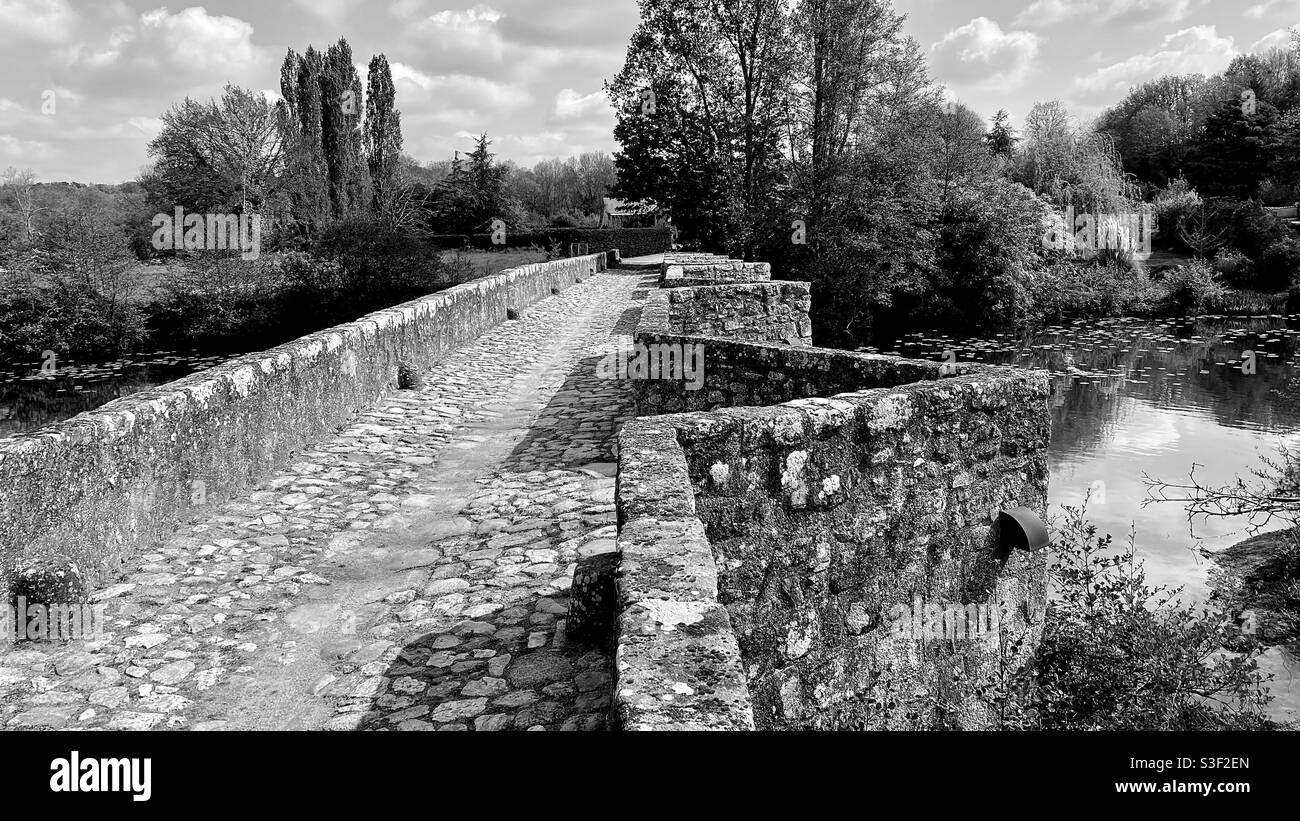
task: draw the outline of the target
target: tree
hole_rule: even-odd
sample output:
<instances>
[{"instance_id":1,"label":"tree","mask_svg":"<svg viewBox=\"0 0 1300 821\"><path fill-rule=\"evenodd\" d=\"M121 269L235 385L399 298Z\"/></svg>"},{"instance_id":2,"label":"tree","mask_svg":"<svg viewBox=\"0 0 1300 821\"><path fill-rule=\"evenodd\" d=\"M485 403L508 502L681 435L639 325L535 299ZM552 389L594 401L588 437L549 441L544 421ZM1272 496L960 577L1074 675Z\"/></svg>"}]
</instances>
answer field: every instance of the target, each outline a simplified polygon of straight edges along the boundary
<instances>
[{"instance_id":1,"label":"tree","mask_svg":"<svg viewBox=\"0 0 1300 821\"><path fill-rule=\"evenodd\" d=\"M162 131L149 144L149 152L155 163L153 174L143 182L156 201L200 212L220 210L245 212L258 209L275 192L283 160L281 140L272 108L261 94L228 84L220 101L197 102L188 98L162 115Z\"/></svg>"},{"instance_id":2,"label":"tree","mask_svg":"<svg viewBox=\"0 0 1300 821\"><path fill-rule=\"evenodd\" d=\"M20 171L10 165L0 176L0 191L12 196L19 215L20 223L23 230L23 242L30 243L36 235L35 220L36 215L45 209L36 204L36 175L30 168Z\"/></svg>"},{"instance_id":3,"label":"tree","mask_svg":"<svg viewBox=\"0 0 1300 821\"><path fill-rule=\"evenodd\" d=\"M328 220L338 220L370 208L369 180L362 152L363 98L361 81L356 71L350 46L342 38L322 54L310 46L301 57L290 48L282 65L281 78L282 103L277 119L285 145L289 147L289 188L295 220L303 230L313 230ZM386 134L393 124L390 120L385 126Z\"/></svg>"},{"instance_id":4,"label":"tree","mask_svg":"<svg viewBox=\"0 0 1300 821\"><path fill-rule=\"evenodd\" d=\"M364 191L361 146L362 86L354 65L350 46L342 38L325 53L321 78L321 138L327 175L331 214L336 219L344 218L369 205Z\"/></svg>"},{"instance_id":5,"label":"tree","mask_svg":"<svg viewBox=\"0 0 1300 821\"><path fill-rule=\"evenodd\" d=\"M669 206L679 228L689 241L742 254L750 252L776 207L775 192L782 185L779 142L789 50L787 5L780 0L741 0L724 4L703 0L640 0L641 22L631 40L624 68L606 88L616 107L616 136L623 148L618 157L619 195L631 199L652 199Z\"/></svg>"},{"instance_id":6,"label":"tree","mask_svg":"<svg viewBox=\"0 0 1300 821\"><path fill-rule=\"evenodd\" d=\"M1020 139L1015 136L1014 132L1008 124L1009 114L1001 108L995 115L991 129L983 136L990 152L997 156L1010 156Z\"/></svg>"},{"instance_id":7,"label":"tree","mask_svg":"<svg viewBox=\"0 0 1300 821\"><path fill-rule=\"evenodd\" d=\"M277 106L277 121L287 153L286 185L291 204L292 217L302 231L310 231L325 220L329 213L329 199L326 180L327 176L322 139L322 119L321 76L323 72L323 61L319 52L310 46L301 57L290 48L282 65L281 76L282 99Z\"/></svg>"},{"instance_id":8,"label":"tree","mask_svg":"<svg viewBox=\"0 0 1300 821\"><path fill-rule=\"evenodd\" d=\"M1258 101L1254 113L1247 113L1240 100L1230 100L1223 103L1208 119L1202 132L1192 146L1188 166L1188 177L1203 195L1248 198L1256 195L1262 180L1268 175L1271 148L1277 144L1279 136L1278 112L1270 103Z\"/></svg>"},{"instance_id":9,"label":"tree","mask_svg":"<svg viewBox=\"0 0 1300 821\"><path fill-rule=\"evenodd\" d=\"M434 220L440 232L468 234L489 232L494 220L500 220L512 229L522 225L523 216L519 204L513 197L507 182L508 167L495 161L495 155L490 152L491 142L485 133L476 140L474 149L463 158L458 151L453 160L447 177L437 185Z\"/></svg>"},{"instance_id":10,"label":"tree","mask_svg":"<svg viewBox=\"0 0 1300 821\"><path fill-rule=\"evenodd\" d=\"M399 112L394 109L395 92L389 64L383 54L372 57L369 65L365 120L363 133L372 193L372 209L378 214L391 215L397 193L397 174L401 157L402 137Z\"/></svg>"}]
</instances>

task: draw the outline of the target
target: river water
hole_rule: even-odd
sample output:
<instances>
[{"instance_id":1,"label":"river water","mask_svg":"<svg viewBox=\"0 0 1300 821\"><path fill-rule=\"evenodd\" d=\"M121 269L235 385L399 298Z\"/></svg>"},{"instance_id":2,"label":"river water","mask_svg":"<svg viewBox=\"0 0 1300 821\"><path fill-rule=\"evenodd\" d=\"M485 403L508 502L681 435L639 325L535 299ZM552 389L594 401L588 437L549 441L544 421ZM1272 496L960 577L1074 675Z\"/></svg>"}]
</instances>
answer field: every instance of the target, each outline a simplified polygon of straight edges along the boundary
<instances>
[{"instance_id":1,"label":"river water","mask_svg":"<svg viewBox=\"0 0 1300 821\"><path fill-rule=\"evenodd\" d=\"M225 361L231 357L160 351L107 362L84 364L52 360L45 372L42 361L12 363L0 368L0 438L32 431L42 426L67 419L121 397L175 380Z\"/></svg>"},{"instance_id":2,"label":"river water","mask_svg":"<svg viewBox=\"0 0 1300 821\"><path fill-rule=\"evenodd\" d=\"M974 339L922 332L906 336L882 351L918 358L1042 368L1051 372L1050 515L1059 517L1062 505L1081 506L1087 496L1087 518L1120 543L1134 530L1150 583L1184 587L1186 600L1199 600L1207 594L1207 570L1213 565L1201 553L1226 547L1249 536L1251 522L1240 519L1189 519L1183 504L1152 499L1144 477L1177 483L1186 481L1193 470L1201 484L1216 487L1253 478L1251 471L1265 467L1260 458L1275 456L1280 446L1300 444L1300 314L1247 317L1204 317L1188 320L1113 319L1080 321L1048 328L1031 336L1007 335ZM1274 674L1275 715L1300 709L1300 673L1293 648L1274 648L1260 663ZM1276 521L1262 530L1284 526Z\"/></svg>"}]
</instances>

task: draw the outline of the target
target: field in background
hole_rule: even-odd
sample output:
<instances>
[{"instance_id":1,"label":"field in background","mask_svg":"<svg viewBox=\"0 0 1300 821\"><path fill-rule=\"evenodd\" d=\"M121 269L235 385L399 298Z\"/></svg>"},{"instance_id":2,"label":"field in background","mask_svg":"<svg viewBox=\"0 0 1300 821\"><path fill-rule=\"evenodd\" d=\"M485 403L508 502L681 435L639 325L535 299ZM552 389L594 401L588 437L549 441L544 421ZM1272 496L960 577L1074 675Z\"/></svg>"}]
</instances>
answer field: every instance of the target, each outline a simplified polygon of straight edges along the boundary
<instances>
[{"instance_id":1,"label":"field in background","mask_svg":"<svg viewBox=\"0 0 1300 821\"><path fill-rule=\"evenodd\" d=\"M443 252L443 259L449 267L454 281L465 281L495 274L512 267L546 261L546 253L540 250L528 249L508 249L499 251L477 250L456 250Z\"/></svg>"}]
</instances>

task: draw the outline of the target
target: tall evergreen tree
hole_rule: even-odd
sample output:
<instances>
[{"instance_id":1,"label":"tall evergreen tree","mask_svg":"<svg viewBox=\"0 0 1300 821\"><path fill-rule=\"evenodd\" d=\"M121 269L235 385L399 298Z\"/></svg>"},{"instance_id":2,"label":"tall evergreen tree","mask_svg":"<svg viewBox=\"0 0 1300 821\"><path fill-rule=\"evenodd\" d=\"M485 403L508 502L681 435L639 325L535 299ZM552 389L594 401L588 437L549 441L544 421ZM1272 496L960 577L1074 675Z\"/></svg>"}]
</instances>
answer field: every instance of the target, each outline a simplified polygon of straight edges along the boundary
<instances>
[{"instance_id":1,"label":"tall evergreen tree","mask_svg":"<svg viewBox=\"0 0 1300 821\"><path fill-rule=\"evenodd\" d=\"M395 91L389 64L385 56L381 54L373 57L369 63L365 109L366 113L363 134L371 186L371 206L377 214L390 214L398 182L396 176L401 157L402 137L399 112L394 109Z\"/></svg>"},{"instance_id":2,"label":"tall evergreen tree","mask_svg":"<svg viewBox=\"0 0 1300 821\"><path fill-rule=\"evenodd\" d=\"M995 114L992 126L985 136L985 142L991 153L1000 156L1009 156L1014 150L1016 143L1020 140L1015 135L1008 123L1009 116L1006 111L1001 109Z\"/></svg>"},{"instance_id":3,"label":"tall evergreen tree","mask_svg":"<svg viewBox=\"0 0 1300 821\"><path fill-rule=\"evenodd\" d=\"M333 218L344 218L365 205L361 152L362 86L354 65L350 46L342 38L325 53L321 78L321 139L328 182L330 209Z\"/></svg>"}]
</instances>

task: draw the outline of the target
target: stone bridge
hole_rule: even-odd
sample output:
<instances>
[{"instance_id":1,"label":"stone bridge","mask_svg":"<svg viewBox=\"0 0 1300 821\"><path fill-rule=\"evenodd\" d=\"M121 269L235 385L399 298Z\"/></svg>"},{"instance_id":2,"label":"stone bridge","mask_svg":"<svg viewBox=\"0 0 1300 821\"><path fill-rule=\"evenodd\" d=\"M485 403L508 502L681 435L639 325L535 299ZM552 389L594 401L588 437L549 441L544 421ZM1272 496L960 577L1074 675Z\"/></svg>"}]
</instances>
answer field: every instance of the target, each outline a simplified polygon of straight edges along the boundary
<instances>
[{"instance_id":1,"label":"stone bridge","mask_svg":"<svg viewBox=\"0 0 1300 821\"><path fill-rule=\"evenodd\" d=\"M944 690L961 726L981 726L987 717L947 673L988 663L953 644L890 645L882 640L881 609L914 599L1009 603L1009 624L1030 635L1042 609L1042 554L1003 551L996 516L1006 506L1045 506L1046 383L1039 374L856 354L812 347L807 283L771 281L767 266L696 254L610 268L603 253L513 269L246 357L0 444L0 567L12 582L49 559L72 560L85 578L100 633L78 641L0 641L0 725L9 728L490 730L901 726L917 687Z\"/></svg>"}]
</instances>

